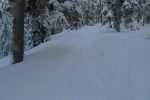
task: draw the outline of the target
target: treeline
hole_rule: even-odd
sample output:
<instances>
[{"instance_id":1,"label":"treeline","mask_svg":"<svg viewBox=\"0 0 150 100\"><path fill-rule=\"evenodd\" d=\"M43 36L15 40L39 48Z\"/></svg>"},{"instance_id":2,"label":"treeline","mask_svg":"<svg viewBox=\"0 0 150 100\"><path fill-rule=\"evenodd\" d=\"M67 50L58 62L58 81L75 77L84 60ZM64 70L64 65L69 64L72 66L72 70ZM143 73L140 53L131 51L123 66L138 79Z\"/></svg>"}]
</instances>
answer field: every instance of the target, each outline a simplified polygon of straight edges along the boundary
<instances>
[{"instance_id":1,"label":"treeline","mask_svg":"<svg viewBox=\"0 0 150 100\"><path fill-rule=\"evenodd\" d=\"M103 25L109 25L110 28L114 28L115 30L119 32L122 26L130 30L135 30L139 29L138 24L139 23L144 20L145 3L141 3L141 1L139 0L25 0L25 9L24 14L25 12L24 25L24 49L25 51L30 49L46 41L50 40L51 35L53 35L61 32L68 29L72 30L77 29L85 25L94 25L98 23L100 23ZM0 58L8 55L11 54L12 50L12 45L13 21L13 14L12 9L8 1L7 0L3 0L0 4Z\"/></svg>"}]
</instances>

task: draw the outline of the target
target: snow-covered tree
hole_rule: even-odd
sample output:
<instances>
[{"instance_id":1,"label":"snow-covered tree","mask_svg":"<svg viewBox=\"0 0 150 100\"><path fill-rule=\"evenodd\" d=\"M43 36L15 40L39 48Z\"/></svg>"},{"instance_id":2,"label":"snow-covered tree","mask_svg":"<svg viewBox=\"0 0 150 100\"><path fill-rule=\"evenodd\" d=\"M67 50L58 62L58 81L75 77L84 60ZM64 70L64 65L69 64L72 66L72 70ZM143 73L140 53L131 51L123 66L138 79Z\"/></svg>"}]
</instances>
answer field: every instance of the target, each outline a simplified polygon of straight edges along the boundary
<instances>
[{"instance_id":1,"label":"snow-covered tree","mask_svg":"<svg viewBox=\"0 0 150 100\"><path fill-rule=\"evenodd\" d=\"M26 5L25 10L26 14L25 19L25 50L31 49L32 48L38 45L44 41L42 41L41 40L42 37L42 40L46 33L45 30L45 26L44 28L41 22L42 16L45 12L45 7L46 3L44 0L44 2L41 0L26 0Z\"/></svg>"},{"instance_id":2,"label":"snow-covered tree","mask_svg":"<svg viewBox=\"0 0 150 100\"><path fill-rule=\"evenodd\" d=\"M44 2L42 1L44 0L33 0L32 2L29 0L26 3L26 10L25 27L25 41L26 39L25 48L26 50L34 47L45 41L49 40L50 36L52 35L63 31L63 29L67 28L69 25L67 20L64 14L63 15L63 10L64 6L63 5L64 1L52 0L48 0Z\"/></svg>"},{"instance_id":3,"label":"snow-covered tree","mask_svg":"<svg viewBox=\"0 0 150 100\"><path fill-rule=\"evenodd\" d=\"M101 14L103 15L103 19L104 21L103 22L104 26L107 22L109 24L109 28L113 28L117 31L119 32L120 30L120 20L121 22L120 17L120 12L121 14L120 10L122 10L120 8L121 4L120 6L120 1L118 0L104 0L103 3L103 9Z\"/></svg>"},{"instance_id":4,"label":"snow-covered tree","mask_svg":"<svg viewBox=\"0 0 150 100\"><path fill-rule=\"evenodd\" d=\"M11 54L12 44L11 46L12 42L12 26L13 28L12 20L12 16L9 12L10 8L9 10L9 6L8 1L3 0L1 3L0 8L1 17L0 18L0 58L8 55Z\"/></svg>"},{"instance_id":5,"label":"snow-covered tree","mask_svg":"<svg viewBox=\"0 0 150 100\"><path fill-rule=\"evenodd\" d=\"M120 30L120 26L123 24L127 30L128 29L129 29L133 31L139 29L138 27L138 23L139 23L142 17L139 15L142 15L142 10L140 6L140 2L137 0L104 0L103 3L103 9L102 13L103 17L103 24L108 23L110 28L114 28L115 30L119 32Z\"/></svg>"},{"instance_id":6,"label":"snow-covered tree","mask_svg":"<svg viewBox=\"0 0 150 100\"><path fill-rule=\"evenodd\" d=\"M137 26L140 19L139 20L139 15L138 14L140 13L140 9L139 2L136 0L125 0L122 7L123 19L124 24L127 29L133 30L137 30L138 28L138 26Z\"/></svg>"},{"instance_id":7,"label":"snow-covered tree","mask_svg":"<svg viewBox=\"0 0 150 100\"><path fill-rule=\"evenodd\" d=\"M83 24L86 25L92 25L96 24L99 20L101 7L100 6L101 1L99 0L82 0L84 1L81 0L79 4L82 10L83 18Z\"/></svg>"},{"instance_id":8,"label":"snow-covered tree","mask_svg":"<svg viewBox=\"0 0 150 100\"><path fill-rule=\"evenodd\" d=\"M62 12L66 18L66 19L68 22L70 28L72 29L76 29L81 26L82 19L81 21L82 17L82 12L79 6L77 6L77 3L72 1L65 1L63 4L63 11Z\"/></svg>"}]
</instances>

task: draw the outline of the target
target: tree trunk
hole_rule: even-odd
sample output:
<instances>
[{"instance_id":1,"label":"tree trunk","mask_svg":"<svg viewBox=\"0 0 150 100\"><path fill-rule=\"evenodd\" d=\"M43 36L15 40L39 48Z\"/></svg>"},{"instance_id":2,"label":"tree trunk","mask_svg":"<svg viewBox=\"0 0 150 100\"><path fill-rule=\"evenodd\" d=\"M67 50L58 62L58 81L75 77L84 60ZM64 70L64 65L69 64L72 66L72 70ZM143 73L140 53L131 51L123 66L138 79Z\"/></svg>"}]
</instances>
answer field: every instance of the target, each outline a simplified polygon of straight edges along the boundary
<instances>
[{"instance_id":1,"label":"tree trunk","mask_svg":"<svg viewBox=\"0 0 150 100\"><path fill-rule=\"evenodd\" d=\"M120 0L116 0L115 2L116 6L114 9L114 27L117 32L120 32L120 25L121 21L120 23L121 19L121 5Z\"/></svg>"},{"instance_id":2,"label":"tree trunk","mask_svg":"<svg viewBox=\"0 0 150 100\"><path fill-rule=\"evenodd\" d=\"M145 24L145 9L143 12L143 20L142 18L143 22L143 27Z\"/></svg>"},{"instance_id":3,"label":"tree trunk","mask_svg":"<svg viewBox=\"0 0 150 100\"><path fill-rule=\"evenodd\" d=\"M140 22L142 13L141 12L141 1L140 0L138 1L139 5L137 18L137 22L139 25Z\"/></svg>"},{"instance_id":4,"label":"tree trunk","mask_svg":"<svg viewBox=\"0 0 150 100\"><path fill-rule=\"evenodd\" d=\"M23 60L24 52L24 16L25 4L25 0L16 0L14 10L14 14L13 18L14 16L13 25L13 41L12 45L13 44L12 48L13 58L13 62L14 64L20 62L24 61Z\"/></svg>"}]
</instances>

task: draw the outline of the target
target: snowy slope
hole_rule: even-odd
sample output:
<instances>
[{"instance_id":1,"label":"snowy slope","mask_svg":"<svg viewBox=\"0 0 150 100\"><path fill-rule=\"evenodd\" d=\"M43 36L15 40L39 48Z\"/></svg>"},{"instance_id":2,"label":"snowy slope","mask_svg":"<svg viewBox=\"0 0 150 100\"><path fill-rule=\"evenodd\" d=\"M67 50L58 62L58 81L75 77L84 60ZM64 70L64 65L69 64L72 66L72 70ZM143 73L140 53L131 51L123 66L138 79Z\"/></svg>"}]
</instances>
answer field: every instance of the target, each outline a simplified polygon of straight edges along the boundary
<instances>
[{"instance_id":1,"label":"snowy slope","mask_svg":"<svg viewBox=\"0 0 150 100\"><path fill-rule=\"evenodd\" d=\"M57 35L53 37L51 41L43 44L38 47L33 49L26 53L25 61L19 64L13 65L0 69L0 100L150 100L150 52L150 34L148 30L149 26L142 29L146 31L134 32L124 32L120 33L110 32L106 31L98 25L92 27L87 26L77 31L67 31Z\"/></svg>"}]
</instances>

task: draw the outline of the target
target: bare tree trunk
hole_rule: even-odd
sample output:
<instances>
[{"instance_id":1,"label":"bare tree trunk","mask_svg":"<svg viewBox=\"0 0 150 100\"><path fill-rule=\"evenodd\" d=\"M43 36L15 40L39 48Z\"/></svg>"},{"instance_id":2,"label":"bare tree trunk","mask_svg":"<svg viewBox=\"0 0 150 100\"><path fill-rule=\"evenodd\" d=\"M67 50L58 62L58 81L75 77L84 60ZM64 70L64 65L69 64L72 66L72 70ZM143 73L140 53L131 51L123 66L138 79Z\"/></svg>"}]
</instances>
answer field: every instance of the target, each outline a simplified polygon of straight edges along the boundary
<instances>
[{"instance_id":1,"label":"bare tree trunk","mask_svg":"<svg viewBox=\"0 0 150 100\"><path fill-rule=\"evenodd\" d=\"M137 20L138 25L140 22L142 13L141 12L141 7L140 9L141 5L141 1L140 0L138 1L139 5L138 11Z\"/></svg>"},{"instance_id":2,"label":"bare tree trunk","mask_svg":"<svg viewBox=\"0 0 150 100\"><path fill-rule=\"evenodd\" d=\"M143 27L145 24L145 9L143 12L143 20L142 18L143 22Z\"/></svg>"},{"instance_id":3,"label":"bare tree trunk","mask_svg":"<svg viewBox=\"0 0 150 100\"><path fill-rule=\"evenodd\" d=\"M14 10L14 14L13 29L13 44L12 48L13 58L13 62L14 64L20 62L24 61L23 60L24 52L24 16L25 4L25 0L16 0Z\"/></svg>"},{"instance_id":4,"label":"bare tree trunk","mask_svg":"<svg viewBox=\"0 0 150 100\"><path fill-rule=\"evenodd\" d=\"M103 21L103 17L101 13L103 9L102 1L100 0L100 16L99 14L100 18L100 23L104 22Z\"/></svg>"},{"instance_id":5,"label":"bare tree trunk","mask_svg":"<svg viewBox=\"0 0 150 100\"><path fill-rule=\"evenodd\" d=\"M116 6L114 9L114 26L117 32L120 32L120 25L121 21L120 23L121 19L121 5L120 0L115 0Z\"/></svg>"}]
</instances>

